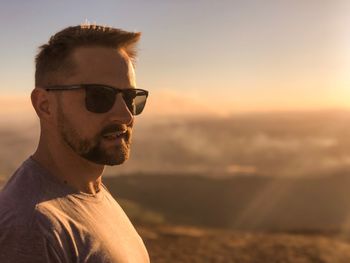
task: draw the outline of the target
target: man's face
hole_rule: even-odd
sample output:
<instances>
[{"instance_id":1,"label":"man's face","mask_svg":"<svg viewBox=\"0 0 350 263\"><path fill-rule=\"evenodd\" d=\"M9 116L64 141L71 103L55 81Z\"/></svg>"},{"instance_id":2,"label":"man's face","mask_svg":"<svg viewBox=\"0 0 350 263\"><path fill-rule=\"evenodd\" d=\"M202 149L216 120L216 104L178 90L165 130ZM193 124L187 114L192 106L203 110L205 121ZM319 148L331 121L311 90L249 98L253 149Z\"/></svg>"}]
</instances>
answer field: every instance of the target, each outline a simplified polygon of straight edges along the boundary
<instances>
[{"instance_id":1,"label":"man's face","mask_svg":"<svg viewBox=\"0 0 350 263\"><path fill-rule=\"evenodd\" d=\"M133 117L120 94L117 94L113 108L109 111L105 113L94 113L87 110L85 106L85 89L55 92L57 97L57 120L58 134L61 140L72 149L75 153L92 162L100 164L113 165L121 164L129 158L133 121ZM64 79L57 85L90 84L101 84L111 86L122 89L135 88L135 82L134 71L131 63L123 52L112 48L92 47L84 47L74 51L72 58L76 65L76 68L73 75Z\"/></svg>"}]
</instances>

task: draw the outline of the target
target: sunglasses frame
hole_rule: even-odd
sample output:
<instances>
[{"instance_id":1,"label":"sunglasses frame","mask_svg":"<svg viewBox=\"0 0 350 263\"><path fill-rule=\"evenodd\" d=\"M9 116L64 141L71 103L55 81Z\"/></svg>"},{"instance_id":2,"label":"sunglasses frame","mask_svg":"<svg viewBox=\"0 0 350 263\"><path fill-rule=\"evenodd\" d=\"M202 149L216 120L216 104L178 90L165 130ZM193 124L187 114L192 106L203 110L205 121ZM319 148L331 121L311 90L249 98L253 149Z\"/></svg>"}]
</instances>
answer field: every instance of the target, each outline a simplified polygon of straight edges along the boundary
<instances>
[{"instance_id":1,"label":"sunglasses frame","mask_svg":"<svg viewBox=\"0 0 350 263\"><path fill-rule=\"evenodd\" d=\"M68 90L87 89L90 87L99 87L111 90L114 94L114 98L118 93L122 93L124 99L124 94L126 94L126 92L134 91L138 92L143 93L142 95L146 97L145 100L144 107L148 97L149 92L147 90L136 88L132 88L122 89L106 85L100 84L76 84L72 85L57 85L47 86L43 88L47 91L53 91ZM89 107L87 106L86 97L85 100L85 106L88 111L96 113L105 113L109 111L113 106L115 102L115 98L113 104L110 109L104 112L98 112L89 110ZM130 112L135 116L141 114L143 110L143 107L139 113ZM128 106L129 110L131 109Z\"/></svg>"}]
</instances>

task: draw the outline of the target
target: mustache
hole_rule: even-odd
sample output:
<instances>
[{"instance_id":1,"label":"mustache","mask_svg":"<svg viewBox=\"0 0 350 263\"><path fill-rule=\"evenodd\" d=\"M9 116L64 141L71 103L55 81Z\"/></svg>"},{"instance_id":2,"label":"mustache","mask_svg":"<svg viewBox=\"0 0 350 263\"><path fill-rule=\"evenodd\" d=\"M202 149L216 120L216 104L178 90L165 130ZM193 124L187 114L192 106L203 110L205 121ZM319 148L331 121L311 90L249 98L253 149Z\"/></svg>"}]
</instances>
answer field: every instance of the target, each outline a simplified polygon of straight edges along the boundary
<instances>
[{"instance_id":1,"label":"mustache","mask_svg":"<svg viewBox=\"0 0 350 263\"><path fill-rule=\"evenodd\" d=\"M128 125L116 124L111 124L113 125L106 126L100 133L101 136L108 133L124 131L126 130L128 135L131 133L131 127L127 126Z\"/></svg>"}]
</instances>

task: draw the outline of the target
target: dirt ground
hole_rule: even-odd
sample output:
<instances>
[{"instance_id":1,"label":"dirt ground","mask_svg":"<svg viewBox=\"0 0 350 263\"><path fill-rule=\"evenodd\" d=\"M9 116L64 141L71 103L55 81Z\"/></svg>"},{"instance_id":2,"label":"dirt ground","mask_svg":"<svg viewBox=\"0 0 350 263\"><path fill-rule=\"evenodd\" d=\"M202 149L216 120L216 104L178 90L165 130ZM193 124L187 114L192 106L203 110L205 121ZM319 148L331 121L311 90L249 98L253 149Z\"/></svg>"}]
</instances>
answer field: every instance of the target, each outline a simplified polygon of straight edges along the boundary
<instances>
[{"instance_id":1,"label":"dirt ground","mask_svg":"<svg viewBox=\"0 0 350 263\"><path fill-rule=\"evenodd\" d=\"M264 263L350 263L350 242L343 237L334 235L316 234L256 233L238 232L180 226L167 226L145 227L137 227L137 228L144 241L149 253L152 263Z\"/></svg>"}]
</instances>

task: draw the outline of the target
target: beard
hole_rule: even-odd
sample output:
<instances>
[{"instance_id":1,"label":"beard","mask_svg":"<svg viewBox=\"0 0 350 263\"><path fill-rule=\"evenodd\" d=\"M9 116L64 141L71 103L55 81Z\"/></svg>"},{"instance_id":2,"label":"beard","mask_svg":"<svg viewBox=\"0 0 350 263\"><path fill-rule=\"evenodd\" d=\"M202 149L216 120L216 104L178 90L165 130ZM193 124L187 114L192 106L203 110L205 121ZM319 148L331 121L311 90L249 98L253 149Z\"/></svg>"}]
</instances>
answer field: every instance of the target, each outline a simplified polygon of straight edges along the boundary
<instances>
[{"instance_id":1,"label":"beard","mask_svg":"<svg viewBox=\"0 0 350 263\"><path fill-rule=\"evenodd\" d=\"M98 134L91 138L82 138L72 124L64 114L62 108L58 107L58 126L61 137L66 144L77 154L83 158L96 164L109 165L119 165L125 162L130 156L131 135L132 131L131 128L126 125L114 124L108 126L101 130ZM124 131L127 130L122 136L120 143L114 143L106 148L105 140L103 135L112 132Z\"/></svg>"}]
</instances>

